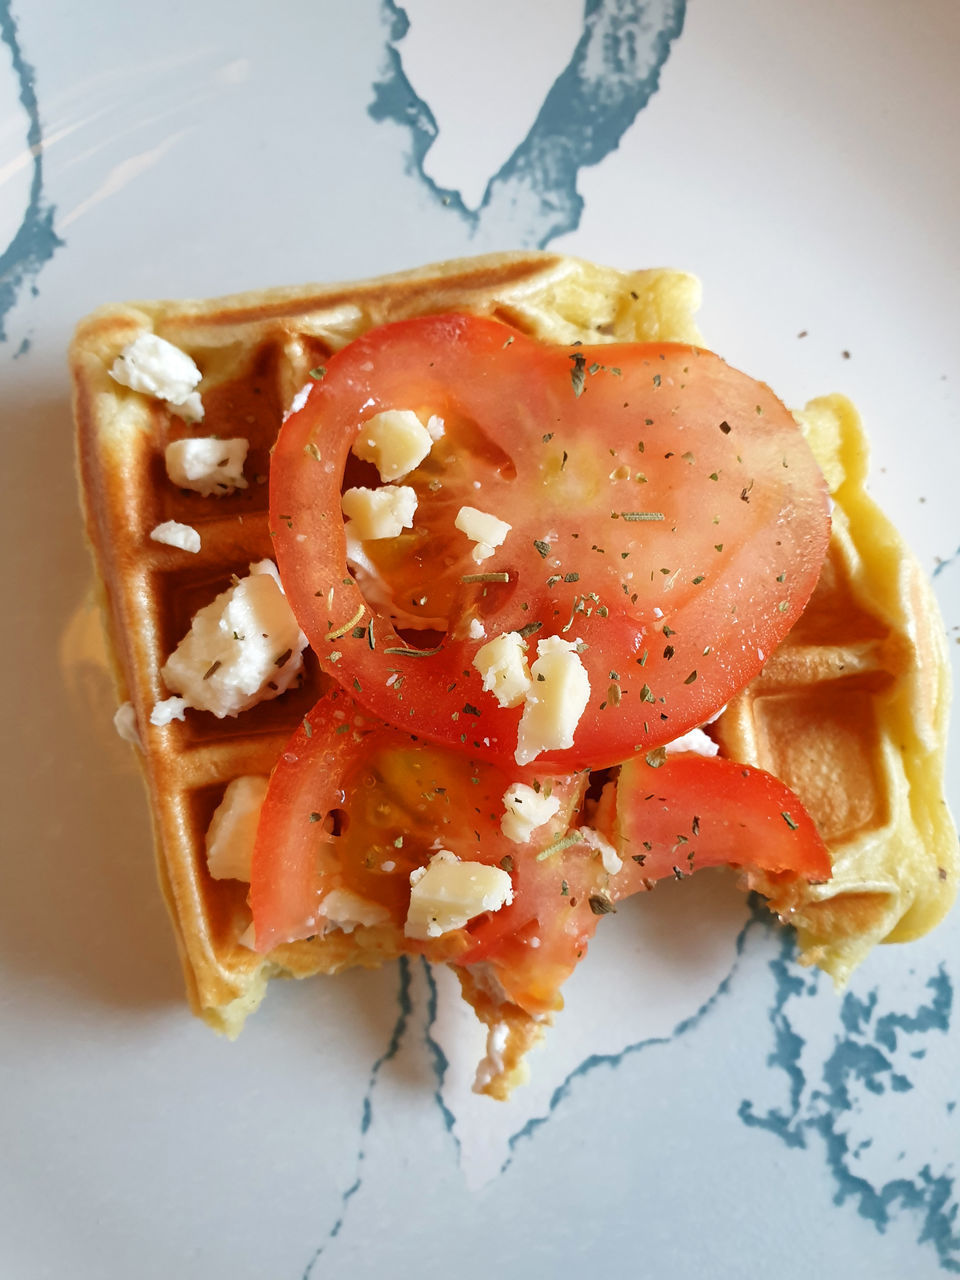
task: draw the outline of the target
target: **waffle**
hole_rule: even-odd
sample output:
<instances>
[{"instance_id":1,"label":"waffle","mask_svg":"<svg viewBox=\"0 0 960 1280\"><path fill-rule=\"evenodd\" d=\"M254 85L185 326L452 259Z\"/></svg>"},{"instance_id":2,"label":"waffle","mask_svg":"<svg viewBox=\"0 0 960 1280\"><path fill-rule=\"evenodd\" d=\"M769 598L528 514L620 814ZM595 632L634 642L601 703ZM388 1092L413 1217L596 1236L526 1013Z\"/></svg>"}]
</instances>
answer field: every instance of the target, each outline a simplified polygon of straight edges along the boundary
<instances>
[{"instance_id":1,"label":"waffle","mask_svg":"<svg viewBox=\"0 0 960 1280\"><path fill-rule=\"evenodd\" d=\"M284 412L315 366L368 329L392 320L455 309L490 315L531 334L556 342L669 340L700 341L693 317L699 302L699 284L692 276L668 271L617 272L549 254L519 253L456 262L353 285L280 289L202 302L159 302L101 308L79 325L71 350L79 470L86 529L97 569L118 698L132 703L144 749L140 757L153 817L159 878L176 935L192 1009L217 1029L233 1037L262 998L269 976L335 972L349 964L378 965L398 954L401 940L386 926L294 943L261 957L239 942L251 922L243 883L211 878L206 868L205 833L227 783L237 775L270 773L286 739L321 693L322 678L308 652L302 687L226 721L198 712L160 728L150 724L151 708L168 693L158 673L197 611L256 560L273 555L267 522L269 454ZM123 348L144 332L154 332L188 353L203 371L204 434L249 438L248 488L223 498L184 494L168 482L162 451L168 441L192 434L164 403L121 388L107 373ZM150 530L169 519L191 525L201 533L202 550L194 556L149 540Z\"/></svg>"},{"instance_id":2,"label":"waffle","mask_svg":"<svg viewBox=\"0 0 960 1280\"><path fill-rule=\"evenodd\" d=\"M360 928L284 945L263 958L240 942L250 923L245 884L209 877L204 834L228 781L243 774L268 774L289 734L320 695L324 682L308 650L301 687L225 721L197 711L162 728L150 725L150 708L167 694L158 673L198 609L272 551L267 524L267 459L285 410L314 367L369 328L396 319L454 309L488 315L554 343L700 339L693 318L700 296L696 279L673 271L620 272L545 253L516 253L455 262L359 284L274 290L203 302L162 302L103 308L80 324L71 350L80 473L87 532L97 568L119 699L132 701L143 745L140 757L153 815L159 876L176 934L192 1009L218 1030L235 1036L274 974L298 976L384 962L399 954L403 941L391 926ZM851 407L834 397L809 406L801 417L837 502L832 543L820 584L799 625L754 682L730 704L714 730L726 754L774 771L800 793L829 843L836 865L835 880L784 899L780 885L759 885L797 927L805 958L843 978L875 941L914 936L932 926L948 905L956 884L956 839L941 797L948 690L942 631L930 589L897 536L863 492L863 438ZM181 493L165 477L163 446L191 432L164 404L119 387L107 373L120 350L143 332L155 332L190 354L203 372L204 433L249 438L248 487L221 499ZM484 1022L510 1028L501 1063L484 1090L501 1098L522 1076L522 1056L540 1035L543 1025L502 1004L474 976L462 974L464 993ZM203 538L197 556L150 541L149 531L168 519L194 526Z\"/></svg>"},{"instance_id":3,"label":"waffle","mask_svg":"<svg viewBox=\"0 0 960 1280\"><path fill-rule=\"evenodd\" d=\"M728 706L713 730L724 754L774 773L800 796L830 849L834 873L828 884L795 886L780 914L796 928L802 961L826 969L840 986L876 943L911 940L935 927L956 896L958 869L957 833L943 797L950 682L944 630L930 584L898 533L866 492L867 443L858 415L849 401L836 395L812 401L797 417L826 477L835 504L830 548L818 584L804 614L758 676ZM778 906L778 888L758 881L757 886Z\"/></svg>"}]
</instances>

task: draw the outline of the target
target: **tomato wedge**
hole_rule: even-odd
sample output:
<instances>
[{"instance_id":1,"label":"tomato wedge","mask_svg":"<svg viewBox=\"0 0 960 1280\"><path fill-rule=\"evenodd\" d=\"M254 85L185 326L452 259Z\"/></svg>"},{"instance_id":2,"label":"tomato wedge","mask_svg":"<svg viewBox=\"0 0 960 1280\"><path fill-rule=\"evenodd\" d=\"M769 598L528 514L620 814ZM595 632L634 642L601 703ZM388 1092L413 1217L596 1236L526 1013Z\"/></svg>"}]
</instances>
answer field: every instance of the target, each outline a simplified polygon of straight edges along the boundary
<instances>
[{"instance_id":1,"label":"tomato wedge","mask_svg":"<svg viewBox=\"0 0 960 1280\"><path fill-rule=\"evenodd\" d=\"M796 795L779 780L764 771L723 758L707 758L693 753L676 753L654 769L643 760L632 761L621 769L617 792L617 845L625 865L613 882L613 897L625 897L653 881L674 875L680 878L706 866L725 865L762 871L770 878L828 880L832 873L830 855L813 822Z\"/></svg>"},{"instance_id":2,"label":"tomato wedge","mask_svg":"<svg viewBox=\"0 0 960 1280\"><path fill-rule=\"evenodd\" d=\"M516 750L521 707L501 707L472 663L484 642L507 631L524 636L533 660L538 642L552 635L578 642L591 687L570 747L544 749L537 766L555 772L608 765L669 741L708 717L752 677L801 612L818 576L830 532L826 485L791 415L769 389L704 350L675 344L558 347L540 343L488 318L446 314L403 321L371 331L332 357L322 378L281 429L271 471L271 522L283 584L302 627L326 669L371 712L412 732L486 758L510 759ZM413 490L417 502L412 529L349 547L339 504L344 487L382 488L377 470L350 454L362 423L391 408L442 421L443 433L424 460L395 483ZM467 505L510 524L506 540L479 564L473 554L478 545L456 527L458 515Z\"/></svg>"}]
</instances>

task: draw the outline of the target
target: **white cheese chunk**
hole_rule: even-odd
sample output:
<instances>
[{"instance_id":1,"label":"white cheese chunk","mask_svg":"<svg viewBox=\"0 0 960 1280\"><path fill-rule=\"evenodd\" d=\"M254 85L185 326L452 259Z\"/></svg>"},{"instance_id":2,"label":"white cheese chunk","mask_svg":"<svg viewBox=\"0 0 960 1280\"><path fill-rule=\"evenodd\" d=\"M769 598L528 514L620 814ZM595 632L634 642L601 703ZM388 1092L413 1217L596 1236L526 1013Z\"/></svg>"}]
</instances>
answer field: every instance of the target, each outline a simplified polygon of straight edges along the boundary
<instances>
[{"instance_id":1,"label":"white cheese chunk","mask_svg":"<svg viewBox=\"0 0 960 1280\"><path fill-rule=\"evenodd\" d=\"M151 540L197 554L201 548L201 538L197 530L191 526L171 520L157 525L150 533Z\"/></svg>"},{"instance_id":2,"label":"white cheese chunk","mask_svg":"<svg viewBox=\"0 0 960 1280\"><path fill-rule=\"evenodd\" d=\"M578 641L566 641L558 636L550 636L538 642L538 657L531 667L531 681L519 727L515 758L518 764L527 764L544 751L567 749L573 745L574 733L588 701L590 692L589 678L577 651Z\"/></svg>"},{"instance_id":3,"label":"white cheese chunk","mask_svg":"<svg viewBox=\"0 0 960 1280\"><path fill-rule=\"evenodd\" d=\"M249 882L251 877L251 864L260 814L268 785L268 777L256 775L246 775L233 779L227 786L222 799L214 813L206 834L207 865L211 876L216 879L233 879Z\"/></svg>"},{"instance_id":4,"label":"white cheese chunk","mask_svg":"<svg viewBox=\"0 0 960 1280\"><path fill-rule=\"evenodd\" d=\"M555 796L548 796L525 783L513 783L503 795L505 811L501 818L501 830L507 838L517 843L528 843L533 831L547 823L560 810L560 799Z\"/></svg>"},{"instance_id":5,"label":"white cheese chunk","mask_svg":"<svg viewBox=\"0 0 960 1280\"><path fill-rule=\"evenodd\" d=\"M246 438L219 439L215 437L197 437L174 441L167 445L165 452L167 476L178 487L195 491L205 496L226 496L237 488L247 488L247 481L242 475L249 444Z\"/></svg>"},{"instance_id":6,"label":"white cheese chunk","mask_svg":"<svg viewBox=\"0 0 960 1280\"><path fill-rule=\"evenodd\" d=\"M424 426L417 415L412 410L387 410L374 415L360 425L352 450L358 458L372 463L376 466L383 481L392 481L406 475L417 467L430 453L435 439L428 426ZM430 424L439 423L441 435L444 427L440 418L430 418Z\"/></svg>"},{"instance_id":7,"label":"white cheese chunk","mask_svg":"<svg viewBox=\"0 0 960 1280\"><path fill-rule=\"evenodd\" d=\"M181 697L173 696L155 703L150 715L150 723L157 727L163 727L170 724L174 719L184 721L188 704L187 700Z\"/></svg>"},{"instance_id":8,"label":"white cheese chunk","mask_svg":"<svg viewBox=\"0 0 960 1280\"><path fill-rule=\"evenodd\" d=\"M127 701L119 706L113 718L114 729L122 740L139 748L143 748L137 725L135 709L131 701Z\"/></svg>"},{"instance_id":9,"label":"white cheese chunk","mask_svg":"<svg viewBox=\"0 0 960 1280\"><path fill-rule=\"evenodd\" d=\"M194 391L182 401L171 405L171 411L190 425L202 421L204 416L204 410L201 397L199 392Z\"/></svg>"},{"instance_id":10,"label":"white cheese chunk","mask_svg":"<svg viewBox=\"0 0 960 1280\"><path fill-rule=\"evenodd\" d=\"M455 519L455 526L476 544L471 555L476 563L480 563L493 555L496 548L502 545L511 529L511 525L495 516L470 506L462 506Z\"/></svg>"},{"instance_id":11,"label":"white cheese chunk","mask_svg":"<svg viewBox=\"0 0 960 1280\"><path fill-rule=\"evenodd\" d=\"M668 754L683 752L692 752L707 757L717 756L719 746L701 728L694 728L687 733L665 745L665 749Z\"/></svg>"},{"instance_id":12,"label":"white cheese chunk","mask_svg":"<svg viewBox=\"0 0 960 1280\"><path fill-rule=\"evenodd\" d=\"M468 629L468 638L474 640L484 639L486 635L484 624L478 618L474 617L470 621Z\"/></svg>"},{"instance_id":13,"label":"white cheese chunk","mask_svg":"<svg viewBox=\"0 0 960 1280\"><path fill-rule=\"evenodd\" d=\"M426 425L426 429L433 442L436 442L444 436L445 432L445 426L444 421L439 415L433 415L429 417Z\"/></svg>"},{"instance_id":14,"label":"white cheese chunk","mask_svg":"<svg viewBox=\"0 0 960 1280\"><path fill-rule=\"evenodd\" d=\"M411 890L410 903L404 931L406 936L420 940L428 940L463 927L476 916L484 912L495 912L513 901L512 883L509 874L500 868L473 861L461 861L449 850L440 850L432 857L428 867L418 869L410 874Z\"/></svg>"},{"instance_id":15,"label":"white cheese chunk","mask_svg":"<svg viewBox=\"0 0 960 1280\"><path fill-rule=\"evenodd\" d=\"M473 665L483 677L483 691L494 693L501 707L514 707L523 702L531 685L531 676L527 661L524 641L518 632L505 632L481 647L474 656Z\"/></svg>"},{"instance_id":16,"label":"white cheese chunk","mask_svg":"<svg viewBox=\"0 0 960 1280\"><path fill-rule=\"evenodd\" d=\"M326 919L329 925L349 934L358 926L373 926L387 923L390 918L389 909L346 889L334 889L327 893L320 906L321 913Z\"/></svg>"},{"instance_id":17,"label":"white cheese chunk","mask_svg":"<svg viewBox=\"0 0 960 1280\"><path fill-rule=\"evenodd\" d=\"M169 690L185 697L187 705L211 712L219 718L234 716L260 702L277 697L289 687L302 669L302 653L307 644L281 587L276 567L269 559L250 566L250 575L216 597L193 617L190 629L160 672Z\"/></svg>"},{"instance_id":18,"label":"white cheese chunk","mask_svg":"<svg viewBox=\"0 0 960 1280\"><path fill-rule=\"evenodd\" d=\"M363 541L396 537L406 528L411 528L417 507L417 496L413 487L386 485L377 489L361 487L348 489L342 496L342 509L350 521L346 528L347 536Z\"/></svg>"},{"instance_id":19,"label":"white cheese chunk","mask_svg":"<svg viewBox=\"0 0 960 1280\"><path fill-rule=\"evenodd\" d=\"M577 834L585 844L599 854L603 868L609 875L615 875L622 869L623 863L612 844L600 833L590 827L584 826L577 829Z\"/></svg>"},{"instance_id":20,"label":"white cheese chunk","mask_svg":"<svg viewBox=\"0 0 960 1280\"><path fill-rule=\"evenodd\" d=\"M185 408L187 413L192 413L198 421L203 413L199 396L193 397L194 390L201 380L201 372L188 354L173 344L152 333L144 333L125 347L111 368L110 375L115 381L138 392L152 396Z\"/></svg>"},{"instance_id":21,"label":"white cheese chunk","mask_svg":"<svg viewBox=\"0 0 960 1280\"><path fill-rule=\"evenodd\" d=\"M297 393L292 400L289 408L284 416L284 421L304 408L316 383L312 382L304 385Z\"/></svg>"}]
</instances>

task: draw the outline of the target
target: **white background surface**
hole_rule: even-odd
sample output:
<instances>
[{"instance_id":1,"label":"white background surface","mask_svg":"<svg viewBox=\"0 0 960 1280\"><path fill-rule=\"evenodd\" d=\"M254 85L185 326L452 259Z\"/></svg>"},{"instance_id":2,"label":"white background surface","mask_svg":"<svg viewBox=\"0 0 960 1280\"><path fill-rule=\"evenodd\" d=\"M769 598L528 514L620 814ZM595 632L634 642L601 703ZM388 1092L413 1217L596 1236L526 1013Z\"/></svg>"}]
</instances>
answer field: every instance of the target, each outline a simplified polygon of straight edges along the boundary
<instances>
[{"instance_id":1,"label":"white background surface","mask_svg":"<svg viewBox=\"0 0 960 1280\"><path fill-rule=\"evenodd\" d=\"M74 494L65 347L77 318L102 301L129 297L203 295L271 284L356 277L537 238L530 219L471 228L454 206L442 204L415 165L409 129L367 113L388 57L388 26L376 2L170 5L3 0L0 13L32 68L45 141L44 197L62 246L17 292L0 349L3 542L10 566L3 627L4 839L0 901L0 1276L290 1278L309 1275L528 1276L766 1277L933 1277L960 1266L957 1225L942 1220L957 1203L959 1014L899 1028L892 1068L868 1073L881 1014L912 1016L960 976L958 916L921 944L880 952L853 981L854 997L878 1000L870 1031L852 1032L825 981L811 995L787 988L797 969L778 970L781 936L747 920L747 908L723 879L698 876L606 921L547 1048L534 1056L534 1083L507 1108L467 1097L457 1044L461 1017L440 974L437 1012L422 968L412 966L412 1005L398 1054L377 1068L397 1021L397 971L277 987L233 1047L190 1019L151 864L149 828L132 755L112 734L112 703L85 606L91 581ZM789 403L841 389L859 403L873 439L873 491L931 571L959 549L957 247L960 11L949 1L816 0L801 7L746 0L694 0L661 73L661 86L609 155L577 176L584 207L578 226L550 246L615 264L685 266L704 278L703 332L721 354L771 383ZM425 172L475 208L489 179L521 141L580 35L580 5L409 1L410 34L394 48L440 130ZM22 219L33 170L8 44L0 48L0 254ZM956 670L960 621L960 560L936 576ZM797 1037L796 1114L775 1036L779 999ZM791 1142L739 1118L745 1098L759 1115L781 1108ZM860 1185L836 1174L840 1139ZM960 808L956 733L949 792ZM452 1061L440 1085L438 1044ZM594 1052L618 1061L582 1067ZM365 1096L374 1119L361 1133Z\"/></svg>"}]
</instances>

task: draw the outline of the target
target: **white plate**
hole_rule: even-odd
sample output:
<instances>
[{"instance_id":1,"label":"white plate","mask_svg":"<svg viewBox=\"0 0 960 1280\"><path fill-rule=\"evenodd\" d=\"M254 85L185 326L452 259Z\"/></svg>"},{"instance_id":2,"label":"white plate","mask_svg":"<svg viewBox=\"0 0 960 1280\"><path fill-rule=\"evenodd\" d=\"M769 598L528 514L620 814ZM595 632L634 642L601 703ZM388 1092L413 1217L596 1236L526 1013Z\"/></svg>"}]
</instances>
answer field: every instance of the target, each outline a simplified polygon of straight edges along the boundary
<instances>
[{"instance_id":1,"label":"white plate","mask_svg":"<svg viewBox=\"0 0 960 1280\"><path fill-rule=\"evenodd\" d=\"M702 327L712 345L795 403L838 388L860 404L873 439L873 490L935 576L956 664L960 623L957 247L960 12L953 0L811 0L802 7L737 0L556 0L533 3L355 2L210 0L188 6L0 0L0 287L4 527L13 580L5 598L3 956L0 1265L3 1276L313 1278L332 1274L483 1278L647 1275L672 1278L931 1277L960 1269L958 1210L958 915L923 943L878 952L841 997L791 962L789 939L750 913L726 880L705 875L661 891L606 922L546 1048L533 1055L534 1082L506 1108L469 1095L465 1065L477 1038L446 977L417 965L275 988L237 1045L225 1044L185 1013L175 953L153 881L149 827L132 757L109 727L113 707L88 609L90 576L74 494L65 347L76 319L100 302L131 297L204 295L272 284L359 277L479 250L543 244L621 265L675 265L695 270L706 283ZM950 776L953 807L960 801L955 742Z\"/></svg>"}]
</instances>

